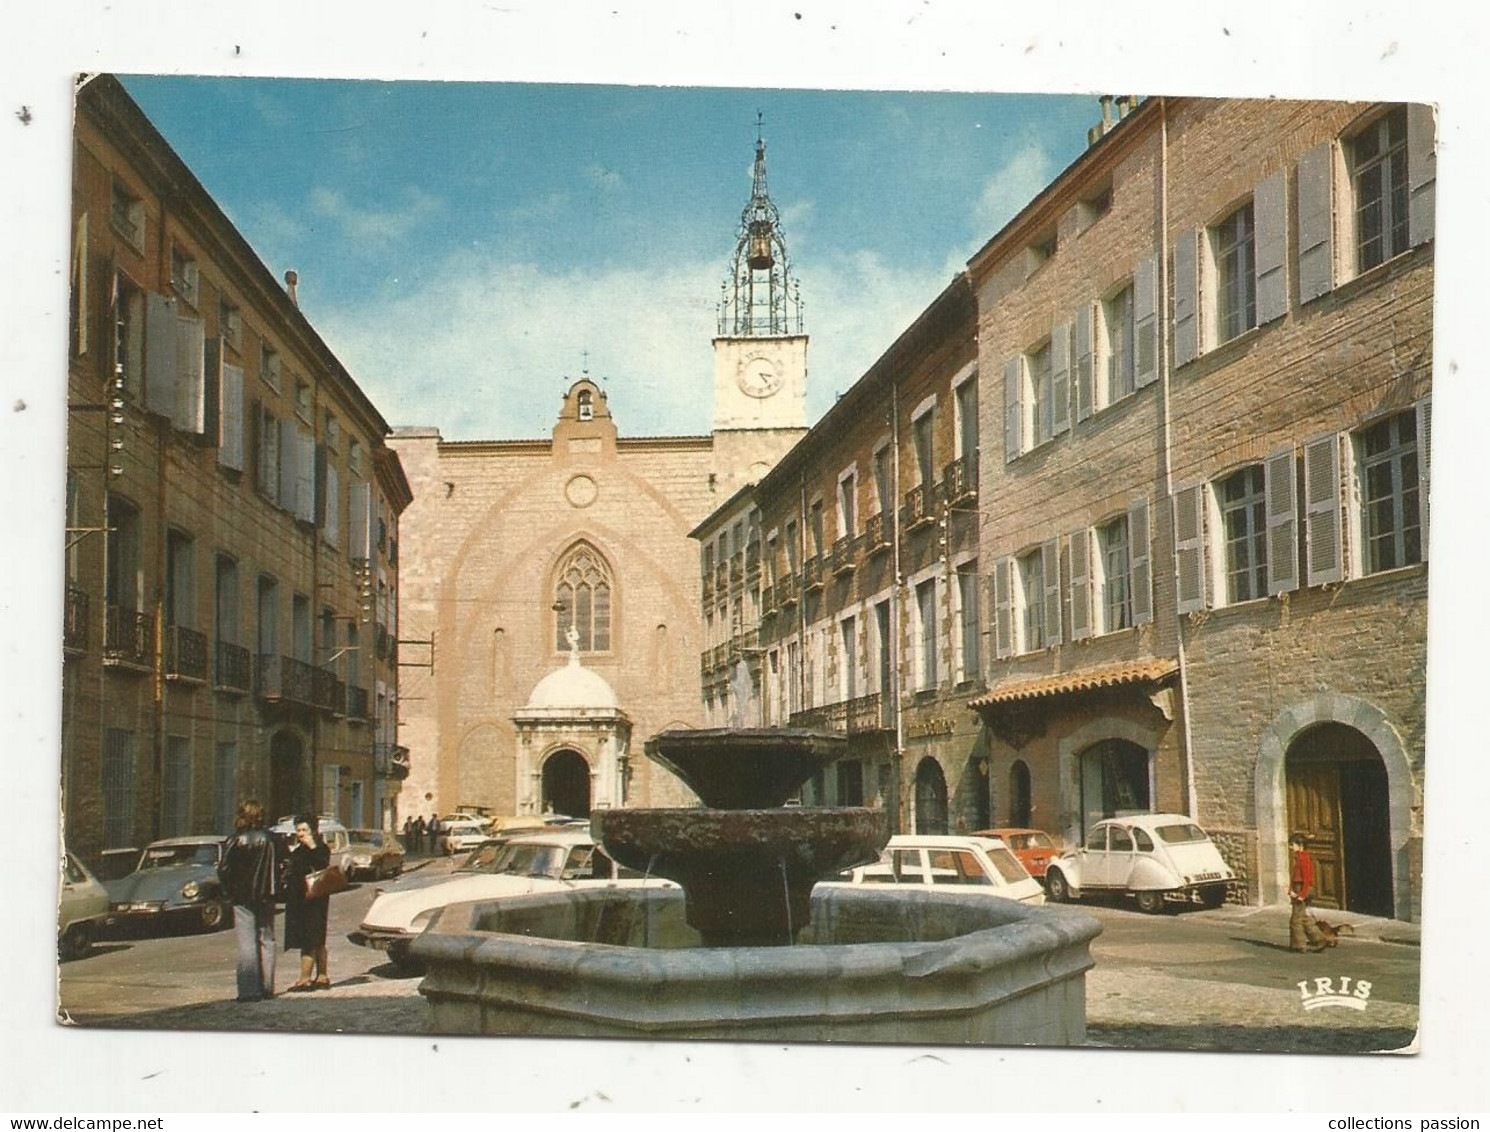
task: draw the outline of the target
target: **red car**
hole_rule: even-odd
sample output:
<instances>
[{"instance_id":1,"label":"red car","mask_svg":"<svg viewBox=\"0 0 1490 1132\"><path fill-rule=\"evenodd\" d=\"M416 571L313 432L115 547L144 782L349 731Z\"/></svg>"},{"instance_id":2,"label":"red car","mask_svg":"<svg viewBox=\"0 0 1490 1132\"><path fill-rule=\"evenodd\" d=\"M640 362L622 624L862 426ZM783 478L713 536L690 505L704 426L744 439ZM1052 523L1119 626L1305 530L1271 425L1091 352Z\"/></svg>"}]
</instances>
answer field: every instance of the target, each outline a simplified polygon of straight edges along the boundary
<instances>
[{"instance_id":1,"label":"red car","mask_svg":"<svg viewBox=\"0 0 1490 1132\"><path fill-rule=\"evenodd\" d=\"M1009 827L979 831L974 836L1000 838L1034 878L1043 880L1049 862L1059 855L1061 848L1060 843L1045 832L1033 829Z\"/></svg>"}]
</instances>

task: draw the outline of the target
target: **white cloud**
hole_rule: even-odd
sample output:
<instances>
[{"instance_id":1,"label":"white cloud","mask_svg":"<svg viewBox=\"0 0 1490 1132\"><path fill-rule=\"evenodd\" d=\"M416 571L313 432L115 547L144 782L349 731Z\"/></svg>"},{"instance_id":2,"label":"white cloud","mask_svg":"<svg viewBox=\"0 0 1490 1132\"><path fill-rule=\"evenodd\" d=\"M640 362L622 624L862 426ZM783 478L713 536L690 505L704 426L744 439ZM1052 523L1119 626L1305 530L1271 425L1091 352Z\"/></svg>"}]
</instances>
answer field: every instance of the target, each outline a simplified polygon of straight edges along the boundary
<instances>
[{"instance_id":1,"label":"white cloud","mask_svg":"<svg viewBox=\"0 0 1490 1132\"><path fill-rule=\"evenodd\" d=\"M984 182L973 216L975 230L984 234L979 239L979 246L1007 223L1049 183L1052 177L1051 158L1038 143L1031 141L1011 155L1007 162Z\"/></svg>"},{"instance_id":2,"label":"white cloud","mask_svg":"<svg viewBox=\"0 0 1490 1132\"><path fill-rule=\"evenodd\" d=\"M385 246L408 236L415 228L441 211L444 205L439 199L415 187L405 189L400 206L391 208L360 208L349 203L340 191L317 186L311 191L308 202L309 211L336 224L353 246L365 250L371 245Z\"/></svg>"}]
</instances>

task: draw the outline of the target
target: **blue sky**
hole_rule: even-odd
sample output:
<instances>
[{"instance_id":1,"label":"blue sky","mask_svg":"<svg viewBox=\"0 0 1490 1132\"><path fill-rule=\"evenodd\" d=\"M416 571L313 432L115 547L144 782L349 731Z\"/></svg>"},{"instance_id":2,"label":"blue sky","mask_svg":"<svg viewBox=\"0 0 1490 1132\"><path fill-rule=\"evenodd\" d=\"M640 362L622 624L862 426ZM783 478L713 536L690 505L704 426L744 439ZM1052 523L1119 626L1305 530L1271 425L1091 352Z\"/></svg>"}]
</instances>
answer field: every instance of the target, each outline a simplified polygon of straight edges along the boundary
<instances>
[{"instance_id":1,"label":"blue sky","mask_svg":"<svg viewBox=\"0 0 1490 1132\"><path fill-rule=\"evenodd\" d=\"M708 431L715 308L750 183L757 110L764 114L770 184L801 285L810 343L808 413L813 420L868 367L989 237L1080 152L1100 109L1092 97L1063 96L129 76L125 86L274 272L299 271L301 306L392 424L436 425L447 438L542 436L549 432L562 390L584 365L605 383L623 435Z\"/></svg>"}]
</instances>

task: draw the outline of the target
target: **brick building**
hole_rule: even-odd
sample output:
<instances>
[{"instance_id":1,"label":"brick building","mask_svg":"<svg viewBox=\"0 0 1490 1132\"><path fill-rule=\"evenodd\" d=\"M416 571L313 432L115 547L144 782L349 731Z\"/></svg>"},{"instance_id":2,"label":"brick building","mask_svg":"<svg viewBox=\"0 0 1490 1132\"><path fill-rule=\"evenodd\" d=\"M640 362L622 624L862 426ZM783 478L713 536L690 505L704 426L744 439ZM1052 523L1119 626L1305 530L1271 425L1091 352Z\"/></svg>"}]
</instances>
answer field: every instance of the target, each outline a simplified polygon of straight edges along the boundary
<instances>
[{"instance_id":1,"label":"brick building","mask_svg":"<svg viewBox=\"0 0 1490 1132\"><path fill-rule=\"evenodd\" d=\"M598 806L683 803L686 788L631 747L668 726L697 726L703 722L693 667L702 636L691 528L750 479L758 477L804 434L807 342L778 218L765 189L764 143L757 143L755 187L742 219L714 348L714 427L707 436L623 436L606 390L586 376L565 392L550 439L445 441L434 428L400 428L391 441L408 471L414 499L403 520L402 634L428 643L433 668L406 667L400 736L411 752L410 791L416 812L447 815L460 809L507 815L552 810L582 817Z\"/></svg>"},{"instance_id":2,"label":"brick building","mask_svg":"<svg viewBox=\"0 0 1490 1132\"><path fill-rule=\"evenodd\" d=\"M720 721L731 694L756 696L735 717L834 725L856 737L853 757L806 790L806 799L893 805L899 830L1031 824L1079 843L1097 818L1127 811L1189 812L1212 832L1243 880L1241 898L1270 903L1287 898L1286 832L1305 829L1320 867L1321 904L1416 919L1420 909L1433 265L1433 118L1423 106L1123 98L1093 131L1090 147L969 260L968 269L756 489L700 525L706 618L734 619L734 572L721 570L724 526L756 515L765 563L757 623L746 584L739 632L715 630L702 663L705 700Z\"/></svg>"},{"instance_id":3,"label":"brick building","mask_svg":"<svg viewBox=\"0 0 1490 1132\"><path fill-rule=\"evenodd\" d=\"M398 515L410 498L398 458L384 445L385 421L295 305L293 274L283 289L115 79L101 75L78 91L73 174L73 303L70 340L62 780L66 842L83 857L169 835L229 831L238 800L257 795L277 816L313 807L350 825L393 822L407 757L396 744Z\"/></svg>"}]
</instances>

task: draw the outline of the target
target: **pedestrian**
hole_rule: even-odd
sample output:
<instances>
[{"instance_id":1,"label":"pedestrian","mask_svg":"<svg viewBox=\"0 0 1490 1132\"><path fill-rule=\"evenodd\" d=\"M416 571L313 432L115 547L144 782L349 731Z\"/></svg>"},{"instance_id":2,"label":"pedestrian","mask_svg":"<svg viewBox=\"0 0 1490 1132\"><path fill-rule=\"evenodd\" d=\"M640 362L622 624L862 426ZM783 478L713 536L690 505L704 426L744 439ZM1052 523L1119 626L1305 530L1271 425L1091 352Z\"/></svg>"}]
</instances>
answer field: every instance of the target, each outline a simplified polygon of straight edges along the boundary
<instances>
[{"instance_id":1,"label":"pedestrian","mask_svg":"<svg viewBox=\"0 0 1490 1132\"><path fill-rule=\"evenodd\" d=\"M439 836L443 828L437 814L431 814L427 829L428 833L429 851L432 856L442 851L439 840Z\"/></svg>"},{"instance_id":2,"label":"pedestrian","mask_svg":"<svg viewBox=\"0 0 1490 1132\"><path fill-rule=\"evenodd\" d=\"M1308 911L1315 889L1314 863L1306 848L1305 834L1296 832L1291 835L1289 843L1292 859L1290 888L1291 912L1289 927L1289 950L1299 952L1324 950L1324 936Z\"/></svg>"},{"instance_id":3,"label":"pedestrian","mask_svg":"<svg viewBox=\"0 0 1490 1132\"><path fill-rule=\"evenodd\" d=\"M274 933L275 897L278 873L274 838L267 832L265 810L260 802L251 799L241 802L235 821L235 833L225 846L219 872L222 888L233 903L237 952L236 968L237 1002L253 1002L274 997L276 957Z\"/></svg>"},{"instance_id":4,"label":"pedestrian","mask_svg":"<svg viewBox=\"0 0 1490 1132\"><path fill-rule=\"evenodd\" d=\"M331 988L328 972L326 940L330 896L311 898L306 896L306 878L312 873L327 868L330 863L330 849L319 835L317 819L312 814L298 816L295 826L296 843L290 854L286 896L285 948L301 950L300 979L288 988L292 993Z\"/></svg>"},{"instance_id":5,"label":"pedestrian","mask_svg":"<svg viewBox=\"0 0 1490 1132\"><path fill-rule=\"evenodd\" d=\"M425 825L422 815L416 815L414 820L413 835L413 848L415 852L422 854L424 849L424 843Z\"/></svg>"},{"instance_id":6,"label":"pedestrian","mask_svg":"<svg viewBox=\"0 0 1490 1132\"><path fill-rule=\"evenodd\" d=\"M404 844L412 851L416 848L414 844L413 833L413 821L412 817L406 817L402 827Z\"/></svg>"}]
</instances>

